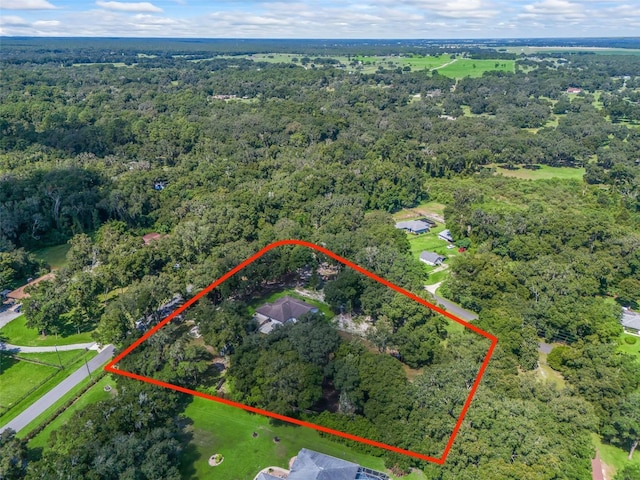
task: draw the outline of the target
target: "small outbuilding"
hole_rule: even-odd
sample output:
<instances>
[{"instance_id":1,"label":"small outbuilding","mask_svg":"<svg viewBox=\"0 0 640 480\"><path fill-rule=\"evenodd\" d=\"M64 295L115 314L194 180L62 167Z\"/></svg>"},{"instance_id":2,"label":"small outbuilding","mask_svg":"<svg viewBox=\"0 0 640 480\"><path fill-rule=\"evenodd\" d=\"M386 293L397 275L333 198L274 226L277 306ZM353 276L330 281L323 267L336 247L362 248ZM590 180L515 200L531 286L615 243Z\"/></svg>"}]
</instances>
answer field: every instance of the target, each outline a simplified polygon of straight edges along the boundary
<instances>
[{"instance_id":1,"label":"small outbuilding","mask_svg":"<svg viewBox=\"0 0 640 480\"><path fill-rule=\"evenodd\" d=\"M409 221L403 221L395 223L395 228L404 230L407 232L415 234L427 233L430 229L430 224L423 220L411 220Z\"/></svg>"},{"instance_id":2,"label":"small outbuilding","mask_svg":"<svg viewBox=\"0 0 640 480\"><path fill-rule=\"evenodd\" d=\"M432 266L436 266L441 265L445 259L447 258L435 252L423 251L420 255L420 260L428 265Z\"/></svg>"},{"instance_id":3,"label":"small outbuilding","mask_svg":"<svg viewBox=\"0 0 640 480\"><path fill-rule=\"evenodd\" d=\"M454 240L451 234L450 230L446 229L444 230L438 234L438 237L443 240L453 243L455 241Z\"/></svg>"}]
</instances>

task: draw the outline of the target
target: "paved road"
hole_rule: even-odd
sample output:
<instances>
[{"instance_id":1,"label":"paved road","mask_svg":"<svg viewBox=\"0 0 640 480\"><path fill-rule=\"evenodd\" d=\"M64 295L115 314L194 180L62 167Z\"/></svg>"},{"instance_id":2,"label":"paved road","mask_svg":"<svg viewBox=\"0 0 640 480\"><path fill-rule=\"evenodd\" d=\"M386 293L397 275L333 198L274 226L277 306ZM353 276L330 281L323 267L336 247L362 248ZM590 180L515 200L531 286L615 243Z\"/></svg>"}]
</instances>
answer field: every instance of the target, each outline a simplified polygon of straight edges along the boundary
<instances>
[{"instance_id":1,"label":"paved road","mask_svg":"<svg viewBox=\"0 0 640 480\"><path fill-rule=\"evenodd\" d=\"M471 311L467 310L452 302L442 297L435 294L436 289L440 286L442 282L434 284L425 286L425 289L433 295L435 299L435 303L454 315L464 320L469 322L478 319L478 315Z\"/></svg>"},{"instance_id":2,"label":"paved road","mask_svg":"<svg viewBox=\"0 0 640 480\"><path fill-rule=\"evenodd\" d=\"M77 370L35 402L23 412L8 423L0 428L0 432L10 428L18 432L24 428L53 404L88 376L87 367L83 366ZM114 349L113 345L108 345L95 357L88 362L89 371L94 371L99 368L112 357Z\"/></svg>"},{"instance_id":3,"label":"paved road","mask_svg":"<svg viewBox=\"0 0 640 480\"><path fill-rule=\"evenodd\" d=\"M35 347L31 346L20 346L2 342L0 342L0 349L13 353L37 353L50 352L61 351L65 351L85 349L98 349L95 342L77 344L53 346L39 346Z\"/></svg>"},{"instance_id":4,"label":"paved road","mask_svg":"<svg viewBox=\"0 0 640 480\"><path fill-rule=\"evenodd\" d=\"M466 321L470 322L478 319L478 315L471 311L467 310L452 302L444 298L434 294L433 295L436 301L436 304L440 306L449 312L458 317Z\"/></svg>"}]
</instances>

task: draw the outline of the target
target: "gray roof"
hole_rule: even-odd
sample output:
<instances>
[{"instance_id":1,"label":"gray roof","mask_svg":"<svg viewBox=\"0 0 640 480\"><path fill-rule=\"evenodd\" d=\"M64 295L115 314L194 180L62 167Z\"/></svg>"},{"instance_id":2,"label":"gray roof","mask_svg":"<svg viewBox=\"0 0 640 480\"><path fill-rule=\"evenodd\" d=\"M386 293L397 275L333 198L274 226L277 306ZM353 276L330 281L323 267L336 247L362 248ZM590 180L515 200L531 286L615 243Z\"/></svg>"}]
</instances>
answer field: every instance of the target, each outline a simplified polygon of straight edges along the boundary
<instances>
[{"instance_id":1,"label":"gray roof","mask_svg":"<svg viewBox=\"0 0 640 480\"><path fill-rule=\"evenodd\" d=\"M303 448L300 451L291 469L288 480L352 480L356 479L360 466L357 464Z\"/></svg>"},{"instance_id":2,"label":"gray roof","mask_svg":"<svg viewBox=\"0 0 640 480\"><path fill-rule=\"evenodd\" d=\"M438 234L438 236L447 240L451 242L453 242L453 238L451 235L451 234L450 230L446 229L444 230Z\"/></svg>"},{"instance_id":3,"label":"gray roof","mask_svg":"<svg viewBox=\"0 0 640 480\"><path fill-rule=\"evenodd\" d=\"M640 331L640 313L634 312L625 308L623 311L621 322L623 326L629 328L634 329Z\"/></svg>"},{"instance_id":4,"label":"gray roof","mask_svg":"<svg viewBox=\"0 0 640 480\"><path fill-rule=\"evenodd\" d=\"M446 257L435 252L423 251L420 255L420 260L427 262L434 263L434 265L438 261L443 261L447 258Z\"/></svg>"},{"instance_id":5,"label":"gray roof","mask_svg":"<svg viewBox=\"0 0 640 480\"><path fill-rule=\"evenodd\" d=\"M317 308L302 301L289 296L284 296L272 303L267 303L256 309L256 312L265 316L283 323L291 319L297 319L308 312L317 311Z\"/></svg>"},{"instance_id":6,"label":"gray roof","mask_svg":"<svg viewBox=\"0 0 640 480\"><path fill-rule=\"evenodd\" d=\"M278 477L276 477L264 472L258 475L255 480L282 480Z\"/></svg>"},{"instance_id":7,"label":"gray roof","mask_svg":"<svg viewBox=\"0 0 640 480\"><path fill-rule=\"evenodd\" d=\"M395 228L408 230L413 231L418 231L429 230L430 226L427 222L420 220L411 220L409 221L403 221L395 223Z\"/></svg>"}]
</instances>

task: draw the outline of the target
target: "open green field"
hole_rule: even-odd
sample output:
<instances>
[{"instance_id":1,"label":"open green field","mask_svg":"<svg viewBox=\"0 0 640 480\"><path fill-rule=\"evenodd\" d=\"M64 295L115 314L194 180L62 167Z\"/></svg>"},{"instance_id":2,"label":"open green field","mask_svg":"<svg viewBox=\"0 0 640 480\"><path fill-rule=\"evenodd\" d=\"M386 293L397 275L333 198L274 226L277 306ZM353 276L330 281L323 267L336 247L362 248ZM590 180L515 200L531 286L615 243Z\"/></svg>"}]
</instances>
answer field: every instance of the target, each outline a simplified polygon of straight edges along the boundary
<instances>
[{"instance_id":1,"label":"open green field","mask_svg":"<svg viewBox=\"0 0 640 480\"><path fill-rule=\"evenodd\" d=\"M499 71L515 73L515 60L505 60L501 59L495 60L457 59L450 64L437 70L439 74L452 78L477 77L482 76L484 72L495 71Z\"/></svg>"},{"instance_id":2,"label":"open green field","mask_svg":"<svg viewBox=\"0 0 640 480\"><path fill-rule=\"evenodd\" d=\"M67 264L66 255L70 248L70 244L64 244L48 247L32 252L38 259L42 260L55 270L63 267Z\"/></svg>"},{"instance_id":3,"label":"open green field","mask_svg":"<svg viewBox=\"0 0 640 480\"><path fill-rule=\"evenodd\" d=\"M67 335L49 335L44 337L35 329L26 327L26 319L25 315L21 315L0 329L0 334L4 336L7 343L23 346L54 346L67 345L79 343L88 343L92 342L91 332L71 333Z\"/></svg>"},{"instance_id":4,"label":"open green field","mask_svg":"<svg viewBox=\"0 0 640 480\"><path fill-rule=\"evenodd\" d=\"M40 365L27 362L14 360L17 363L8 368L6 372L10 376L0 375L0 389L3 393L2 397L2 407L6 407L10 404L4 401L5 395L15 398L12 403L20 399L19 403L14 404L10 410L0 416L0 425L4 424L17 416L35 401L72 373L84 365L85 360L89 360L98 354L94 349L87 352L80 350L66 352L59 352L64 369L58 369L54 367ZM55 352L50 353L21 354L21 357L31 358L53 364L58 364L58 356ZM28 391L37 386L39 387L30 394L22 398ZM3 364L8 361L8 357L3 356ZM17 366L19 370L14 370ZM50 379L46 380L51 375Z\"/></svg>"},{"instance_id":5,"label":"open green field","mask_svg":"<svg viewBox=\"0 0 640 480\"><path fill-rule=\"evenodd\" d=\"M416 55L411 57L389 56L361 56L355 57L356 60L362 62L364 67L376 67L381 66L385 68L395 68L399 67L410 66L412 70L430 70L441 66L451 61L450 55L445 54L438 56L422 56Z\"/></svg>"},{"instance_id":6,"label":"open green field","mask_svg":"<svg viewBox=\"0 0 640 480\"><path fill-rule=\"evenodd\" d=\"M114 388L115 384L114 380L111 375L106 375L89 389L76 401L60 415L39 433L30 440L28 445L30 449L45 447L48 440L52 432L63 425L77 412L89 405L108 398L116 393ZM113 389L109 392L105 392L104 387L109 384Z\"/></svg>"},{"instance_id":7,"label":"open green field","mask_svg":"<svg viewBox=\"0 0 640 480\"><path fill-rule=\"evenodd\" d=\"M539 169L534 170L530 169L520 168L516 170L511 170L503 168L493 164L486 167L496 167L496 173L504 176L530 180L537 180L557 178L564 179L582 180L585 173L585 168L561 167L554 167L543 165L541 165Z\"/></svg>"},{"instance_id":8,"label":"open green field","mask_svg":"<svg viewBox=\"0 0 640 480\"><path fill-rule=\"evenodd\" d=\"M183 454L182 474L193 473L193 478L215 480L241 480L252 479L261 469L271 466L288 467L289 459L297 454L301 448L307 448L348 460L376 470L386 471L382 459L357 452L343 445L334 442L311 429L287 424L272 425L267 417L248 413L233 407L196 397L186 410L185 415L194 421L190 427L195 447L189 448ZM209 457L217 452L224 456L224 463L216 467L209 467L208 462ZM402 478L406 480L418 480L425 477L420 473L413 473ZM192 461L196 472L189 472ZM274 441L275 436L279 438L279 443ZM255 431L259 436L252 438Z\"/></svg>"},{"instance_id":9,"label":"open green field","mask_svg":"<svg viewBox=\"0 0 640 480\"><path fill-rule=\"evenodd\" d=\"M0 407L4 409L10 407L30 390L43 382L48 377L54 374L58 369L54 367L36 364L24 361L17 360L6 355L0 355L0 391L2 394L0 397Z\"/></svg>"}]
</instances>

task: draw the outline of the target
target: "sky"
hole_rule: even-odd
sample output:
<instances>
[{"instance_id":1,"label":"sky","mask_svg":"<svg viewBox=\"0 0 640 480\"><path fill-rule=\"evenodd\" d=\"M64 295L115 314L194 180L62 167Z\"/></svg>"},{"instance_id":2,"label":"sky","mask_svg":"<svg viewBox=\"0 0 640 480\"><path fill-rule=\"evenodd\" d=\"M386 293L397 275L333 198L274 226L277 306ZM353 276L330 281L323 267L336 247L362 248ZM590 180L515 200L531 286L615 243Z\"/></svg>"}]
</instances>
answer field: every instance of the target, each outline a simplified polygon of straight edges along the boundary
<instances>
[{"instance_id":1,"label":"sky","mask_svg":"<svg viewBox=\"0 0 640 480\"><path fill-rule=\"evenodd\" d=\"M0 0L0 35L21 36L150 37L229 38L392 38L396 39L413 38L437 39L464 38L492 38L640 36L640 0L315 0L155 0L150 1L80 0Z\"/></svg>"}]
</instances>

